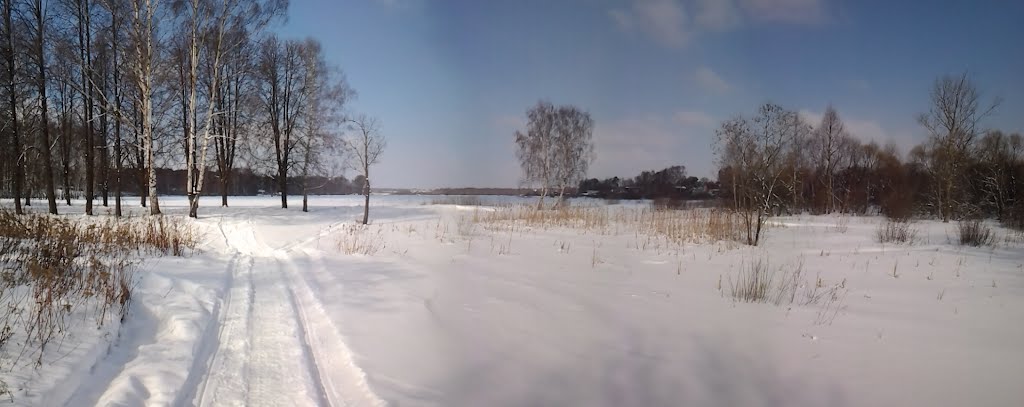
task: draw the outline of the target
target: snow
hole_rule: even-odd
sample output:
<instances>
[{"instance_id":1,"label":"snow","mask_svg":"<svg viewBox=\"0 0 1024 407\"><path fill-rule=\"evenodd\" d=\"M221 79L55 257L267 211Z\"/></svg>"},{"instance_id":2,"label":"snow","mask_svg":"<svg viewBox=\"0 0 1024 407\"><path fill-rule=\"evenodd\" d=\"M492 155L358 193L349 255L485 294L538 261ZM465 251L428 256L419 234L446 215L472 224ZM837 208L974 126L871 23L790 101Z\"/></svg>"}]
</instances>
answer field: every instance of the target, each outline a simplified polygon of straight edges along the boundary
<instances>
[{"instance_id":1,"label":"snow","mask_svg":"<svg viewBox=\"0 0 1024 407\"><path fill-rule=\"evenodd\" d=\"M433 197L375 196L371 203L371 226L352 226L362 212L360 196L310 197L310 213L279 209L279 197L231 198L232 208L202 206L197 224L206 237L193 257L149 259L145 264L128 318L103 332L81 329L82 345L39 367L21 366L0 376L11 385L17 405L142 405L525 406L529 405L642 406L692 405L797 406L843 405L990 406L1024 405L1019 379L1024 372L1024 241L1000 228L996 247L969 248L955 245L955 224L917 221L918 241L911 245L880 245L874 238L878 217L800 216L773 218L764 245L754 248L726 242L677 245L626 230L607 233L559 228L517 228L514 232L489 230L466 219L495 208L431 204ZM803 264L802 286L844 287L839 301L810 304L751 304L732 300L728 285L742 268L760 259L773 269L792 270ZM355 236L379 236L381 244L373 254L343 253L338 242ZM184 215L185 198L161 197L169 216ZM485 204L533 202L525 198L487 198ZM220 198L207 198L202 205L216 205Z\"/></svg>"}]
</instances>

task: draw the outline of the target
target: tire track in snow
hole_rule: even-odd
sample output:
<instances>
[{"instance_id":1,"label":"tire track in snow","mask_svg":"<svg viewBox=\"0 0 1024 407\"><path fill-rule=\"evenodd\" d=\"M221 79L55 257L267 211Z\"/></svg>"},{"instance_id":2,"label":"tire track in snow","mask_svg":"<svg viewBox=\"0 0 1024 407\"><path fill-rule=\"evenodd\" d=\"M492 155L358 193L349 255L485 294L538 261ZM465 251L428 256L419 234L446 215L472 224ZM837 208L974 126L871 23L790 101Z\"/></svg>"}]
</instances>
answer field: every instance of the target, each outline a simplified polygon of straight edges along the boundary
<instances>
[{"instance_id":1,"label":"tire track in snow","mask_svg":"<svg viewBox=\"0 0 1024 407\"><path fill-rule=\"evenodd\" d=\"M245 259L247 265L244 269L236 267L232 285L227 296L230 303L221 317L223 326L218 341L218 348L208 363L204 379L194 399L195 405L204 406L238 405L323 405L323 398L305 360L305 351L299 337L302 332L297 322L297 316L291 305L280 265L267 255L274 253L259 240L251 216L223 232L228 246Z\"/></svg>"},{"instance_id":2,"label":"tire track in snow","mask_svg":"<svg viewBox=\"0 0 1024 407\"><path fill-rule=\"evenodd\" d=\"M386 404L374 394L368 384L365 374L355 363L351 351L345 343L340 333L322 305L296 267L292 256L297 255L297 251L279 251L279 255L288 266L286 271L289 276L289 284L293 302L305 332L304 339L309 350L314 369L321 384L323 393L331 406L382 406ZM322 267L322 263L318 262L316 267Z\"/></svg>"},{"instance_id":3,"label":"tire track in snow","mask_svg":"<svg viewBox=\"0 0 1024 407\"><path fill-rule=\"evenodd\" d=\"M329 234L339 222L320 230L315 236L298 239L275 250L264 243L258 236L250 215L245 224L236 224L228 231L221 227L226 243L248 264L242 272L240 267L235 268L230 289L226 296L217 348L208 359L203 383L198 384L194 402L198 406L243 405L302 405L371 406L384 404L370 390L363 373L352 361L351 354L321 305L299 274L290 256L297 254L294 248L314 241Z\"/></svg>"},{"instance_id":4,"label":"tire track in snow","mask_svg":"<svg viewBox=\"0 0 1024 407\"><path fill-rule=\"evenodd\" d=\"M219 318L220 326L215 349L207 362L204 380L197 388L195 404L200 406L213 405L229 405L233 396L237 403L242 403L238 396L245 393L246 387L243 373L247 365L246 357L249 351L249 343L246 339L251 321L249 317L252 304L252 272L255 262L252 257L240 255L245 268L245 272L239 272L236 266L232 271L231 283L225 296L223 311Z\"/></svg>"}]
</instances>

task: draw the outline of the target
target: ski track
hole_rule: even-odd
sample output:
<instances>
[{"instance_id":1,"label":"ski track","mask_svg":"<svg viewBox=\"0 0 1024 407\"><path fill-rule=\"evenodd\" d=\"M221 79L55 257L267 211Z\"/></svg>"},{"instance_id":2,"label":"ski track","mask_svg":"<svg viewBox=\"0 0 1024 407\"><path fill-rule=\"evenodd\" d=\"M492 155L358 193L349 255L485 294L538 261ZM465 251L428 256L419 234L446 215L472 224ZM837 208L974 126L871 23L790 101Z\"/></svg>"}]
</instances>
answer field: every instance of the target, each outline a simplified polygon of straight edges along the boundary
<instances>
[{"instance_id":1,"label":"ski track","mask_svg":"<svg viewBox=\"0 0 1024 407\"><path fill-rule=\"evenodd\" d=\"M220 224L226 245L235 252L237 266L230 267L229 288L225 296L215 350L210 353L205 364L205 376L195 389L194 406L314 405L345 406L374 406L383 404L370 390L363 373L352 361L351 354L341 336L297 269L291 256L303 254L294 248L314 242L331 231L337 224L328 225L314 236L296 240L278 249L271 248L260 239L250 214L244 222L236 222L226 227Z\"/></svg>"}]
</instances>

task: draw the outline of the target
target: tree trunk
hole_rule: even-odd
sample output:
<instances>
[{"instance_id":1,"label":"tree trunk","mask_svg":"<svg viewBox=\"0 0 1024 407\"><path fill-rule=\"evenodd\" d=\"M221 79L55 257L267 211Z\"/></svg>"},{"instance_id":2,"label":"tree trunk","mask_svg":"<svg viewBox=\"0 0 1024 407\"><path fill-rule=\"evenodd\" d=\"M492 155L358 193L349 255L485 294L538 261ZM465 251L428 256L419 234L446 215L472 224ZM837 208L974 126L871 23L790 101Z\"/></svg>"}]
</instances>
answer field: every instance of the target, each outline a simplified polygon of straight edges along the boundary
<instances>
[{"instance_id":1,"label":"tree trunk","mask_svg":"<svg viewBox=\"0 0 1024 407\"><path fill-rule=\"evenodd\" d=\"M14 156L14 164L13 195L16 214L20 215L24 213L21 202L21 195L24 179L24 163L20 140L19 120L17 110L16 73L15 55L13 38L14 34L12 22L12 0L6 0L4 4L4 22L7 29L4 47L4 54L7 64L7 83L10 108L10 115L12 123L12 148Z\"/></svg>"},{"instance_id":2,"label":"tree trunk","mask_svg":"<svg viewBox=\"0 0 1024 407\"><path fill-rule=\"evenodd\" d=\"M152 142L152 135L150 134L145 140L148 163L148 175L150 210L150 215L157 215L161 214L157 193L157 185L156 172L153 147Z\"/></svg>"},{"instance_id":3,"label":"tree trunk","mask_svg":"<svg viewBox=\"0 0 1024 407\"><path fill-rule=\"evenodd\" d=\"M43 4L41 0L36 0L35 4L36 34L36 48L38 68L37 84L41 108L41 116L40 125L42 135L40 149L42 155L41 159L43 166L43 184L47 200L49 213L58 214L55 190L53 168L51 157L47 89L45 56L44 45L44 35L45 31L43 15Z\"/></svg>"},{"instance_id":4,"label":"tree trunk","mask_svg":"<svg viewBox=\"0 0 1024 407\"><path fill-rule=\"evenodd\" d=\"M364 183L363 193L365 198L364 203L364 212L362 222L363 226L364 225L368 224L369 207L370 197L370 182L367 171L363 178L365 178Z\"/></svg>"},{"instance_id":5,"label":"tree trunk","mask_svg":"<svg viewBox=\"0 0 1024 407\"><path fill-rule=\"evenodd\" d=\"M71 177L71 142L69 118L70 114L66 111L62 111L61 127L60 131L61 135L61 152L62 176L63 187L62 196L67 206L72 206Z\"/></svg>"},{"instance_id":6,"label":"tree trunk","mask_svg":"<svg viewBox=\"0 0 1024 407\"><path fill-rule=\"evenodd\" d=\"M117 116L114 121L114 157L115 177L114 181L115 209L115 216L120 217L123 215L122 210L122 177L123 167L122 163L121 128L121 102L119 76L119 68L116 49L113 53L113 64L114 70L113 75L113 79L115 111ZM116 20L112 22L112 30L116 39Z\"/></svg>"},{"instance_id":7,"label":"tree trunk","mask_svg":"<svg viewBox=\"0 0 1024 407\"><path fill-rule=\"evenodd\" d=\"M95 132L93 116L93 96L91 56L90 31L88 15L88 1L78 0L78 32L80 51L82 90L85 110L83 115L86 122L86 133L84 137L83 155L85 166L85 215L93 215L93 207L95 176L93 153L95 138Z\"/></svg>"},{"instance_id":8,"label":"tree trunk","mask_svg":"<svg viewBox=\"0 0 1024 407\"><path fill-rule=\"evenodd\" d=\"M278 175L278 181L279 191L281 198L281 206L284 210L288 208L287 195L288 197L288 191L287 172L285 168L279 168Z\"/></svg>"},{"instance_id":9,"label":"tree trunk","mask_svg":"<svg viewBox=\"0 0 1024 407\"><path fill-rule=\"evenodd\" d=\"M228 180L222 173L220 177L221 185L221 189L222 207L228 207L228 189L229 187Z\"/></svg>"},{"instance_id":10,"label":"tree trunk","mask_svg":"<svg viewBox=\"0 0 1024 407\"><path fill-rule=\"evenodd\" d=\"M114 157L115 161L115 175L114 184L115 206L115 217L122 217L122 181L121 177L122 171L121 142L121 131L120 120L116 120L115 123Z\"/></svg>"},{"instance_id":11,"label":"tree trunk","mask_svg":"<svg viewBox=\"0 0 1024 407\"><path fill-rule=\"evenodd\" d=\"M189 212L189 217L193 218L197 218L197 214L199 201L199 197L196 195L190 195L189 198L190 209Z\"/></svg>"},{"instance_id":12,"label":"tree trunk","mask_svg":"<svg viewBox=\"0 0 1024 407\"><path fill-rule=\"evenodd\" d=\"M305 184L305 180L303 183L302 194L303 194L302 205L302 212L308 212L308 191Z\"/></svg>"}]
</instances>

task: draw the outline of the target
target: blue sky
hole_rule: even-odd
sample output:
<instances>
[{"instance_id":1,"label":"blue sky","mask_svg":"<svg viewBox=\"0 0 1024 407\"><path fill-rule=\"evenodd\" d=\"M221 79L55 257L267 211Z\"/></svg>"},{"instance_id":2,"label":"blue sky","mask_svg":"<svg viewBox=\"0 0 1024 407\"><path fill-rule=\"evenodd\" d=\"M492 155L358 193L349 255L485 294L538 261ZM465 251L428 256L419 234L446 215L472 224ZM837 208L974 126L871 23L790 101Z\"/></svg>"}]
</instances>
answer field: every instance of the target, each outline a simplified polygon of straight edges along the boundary
<instances>
[{"instance_id":1,"label":"blue sky","mask_svg":"<svg viewBox=\"0 0 1024 407\"><path fill-rule=\"evenodd\" d=\"M852 1L824 0L530 0L515 1L447 0L293 0L281 35L318 38L331 61L344 71L359 96L348 109L377 116L390 143L373 177L381 187L517 186L521 175L514 157L513 132L524 125L525 110L542 98L557 104L576 104L594 116L596 157L590 176L631 176L643 170L682 164L695 176L714 176L713 133L719 121L738 114L750 114L763 102L772 101L805 113L812 121L832 102L856 138L896 143L905 152L924 137L914 117L928 108L928 88L940 75L968 71L987 98L1002 97L1003 103L986 125L1008 131L1024 132L1024 2L988 0Z\"/></svg>"}]
</instances>

